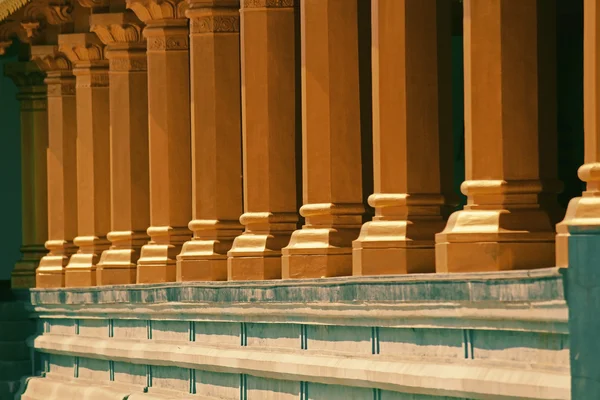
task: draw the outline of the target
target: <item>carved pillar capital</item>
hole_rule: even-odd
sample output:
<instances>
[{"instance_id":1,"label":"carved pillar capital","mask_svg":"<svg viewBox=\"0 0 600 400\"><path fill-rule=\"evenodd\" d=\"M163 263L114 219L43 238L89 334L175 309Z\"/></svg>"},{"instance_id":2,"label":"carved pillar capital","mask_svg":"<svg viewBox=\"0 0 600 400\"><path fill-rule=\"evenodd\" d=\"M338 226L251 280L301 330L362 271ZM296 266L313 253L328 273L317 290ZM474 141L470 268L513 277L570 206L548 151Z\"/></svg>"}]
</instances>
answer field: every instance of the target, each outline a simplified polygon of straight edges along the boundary
<instances>
[{"instance_id":1,"label":"carved pillar capital","mask_svg":"<svg viewBox=\"0 0 600 400\"><path fill-rule=\"evenodd\" d=\"M110 71L143 71L147 70L146 47L146 41L142 34L143 24L135 15L131 10L121 13L94 14L90 17L90 30L95 33L106 46L105 57L110 60Z\"/></svg>"},{"instance_id":2,"label":"carved pillar capital","mask_svg":"<svg viewBox=\"0 0 600 400\"><path fill-rule=\"evenodd\" d=\"M253 8L286 8L293 7L300 0L242 0L242 5L244 9Z\"/></svg>"},{"instance_id":3,"label":"carved pillar capital","mask_svg":"<svg viewBox=\"0 0 600 400\"><path fill-rule=\"evenodd\" d=\"M13 62L4 64L4 75L12 79L15 84L19 89L19 93L16 100L19 100L22 111L27 111L46 110L47 106L46 93L46 87L44 83L45 74L34 62Z\"/></svg>"},{"instance_id":4,"label":"carved pillar capital","mask_svg":"<svg viewBox=\"0 0 600 400\"><path fill-rule=\"evenodd\" d=\"M91 33L79 33L75 34L59 35L59 51L66 56L69 61L73 64L75 76L82 73L82 69L88 71L92 69L103 69L108 66L108 62L104 56L104 45L96 35ZM108 81L106 78L106 84L101 86L108 86Z\"/></svg>"},{"instance_id":5,"label":"carved pillar capital","mask_svg":"<svg viewBox=\"0 0 600 400\"><path fill-rule=\"evenodd\" d=\"M127 8L132 10L140 20L146 24L152 24L158 21L184 19L188 4L185 0L127 0Z\"/></svg>"}]
</instances>

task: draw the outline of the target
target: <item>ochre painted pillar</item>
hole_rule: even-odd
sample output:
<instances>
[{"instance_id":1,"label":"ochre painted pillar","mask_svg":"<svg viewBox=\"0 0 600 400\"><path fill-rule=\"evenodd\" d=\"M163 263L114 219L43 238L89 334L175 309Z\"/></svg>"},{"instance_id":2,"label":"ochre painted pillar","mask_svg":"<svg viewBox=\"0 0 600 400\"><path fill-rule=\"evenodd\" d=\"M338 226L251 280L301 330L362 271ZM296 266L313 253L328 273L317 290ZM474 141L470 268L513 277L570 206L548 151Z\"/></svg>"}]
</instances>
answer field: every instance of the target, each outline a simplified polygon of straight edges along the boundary
<instances>
[{"instance_id":1,"label":"ochre painted pillar","mask_svg":"<svg viewBox=\"0 0 600 400\"><path fill-rule=\"evenodd\" d=\"M106 235L110 229L110 168L109 129L109 93L108 62L103 55L104 47L95 34L89 33L59 35L59 48L74 65L73 72L76 78L77 108L77 180L78 202L78 235L73 242L78 248L77 253L72 255L65 271L65 287L96 285L96 266L103 251L107 249L109 244Z\"/></svg>"},{"instance_id":2,"label":"ochre painted pillar","mask_svg":"<svg viewBox=\"0 0 600 400\"><path fill-rule=\"evenodd\" d=\"M63 287L65 282L65 268L71 255L75 251L73 240L77 233L77 170L76 143L77 127L75 79L72 73L71 64L65 56L58 52L57 46L31 46L32 58L41 69L46 72L48 115L47 181L48 238L44 246L50 251L41 260L36 272L36 288Z\"/></svg>"},{"instance_id":3,"label":"ochre painted pillar","mask_svg":"<svg viewBox=\"0 0 600 400\"><path fill-rule=\"evenodd\" d=\"M47 87L44 82L45 75L34 62L16 62L4 65L4 74L12 79L19 91L17 98L20 103L21 141L21 174L22 208L22 245L21 249L22 257L16 264L11 276L11 288L31 288L36 286L36 270L41 259L47 252L44 245L48 238L47 171L46 152L48 139Z\"/></svg>"},{"instance_id":4,"label":"ochre painted pillar","mask_svg":"<svg viewBox=\"0 0 600 400\"><path fill-rule=\"evenodd\" d=\"M150 223L149 194L148 105L146 43L142 36L142 24L130 10L122 13L93 14L90 19L90 30L95 33L106 46L106 56L109 60L110 100L110 141L111 215L111 231L107 236L112 244L110 248L104 251L97 266L97 285L127 284L136 283L137 264L142 246L148 242L146 231Z\"/></svg>"},{"instance_id":5,"label":"ochre painted pillar","mask_svg":"<svg viewBox=\"0 0 600 400\"><path fill-rule=\"evenodd\" d=\"M228 280L273 279L281 278L281 249L288 244L290 236L297 226L296 173L295 165L296 113L295 21L297 9L293 0L242 0L241 19L242 118L243 132L244 214L239 218L245 229L244 233L236 238L228 255Z\"/></svg>"},{"instance_id":6,"label":"ochre painted pillar","mask_svg":"<svg viewBox=\"0 0 600 400\"><path fill-rule=\"evenodd\" d=\"M584 0L584 139L584 164L578 170L579 178L586 183L586 188L581 197L573 198L570 202L564 220L557 225L556 248L556 265L560 267L569 267L569 227L575 230L583 231L595 226L600 226L600 61L600 4L594 0Z\"/></svg>"},{"instance_id":7,"label":"ochre painted pillar","mask_svg":"<svg viewBox=\"0 0 600 400\"><path fill-rule=\"evenodd\" d=\"M546 109L548 94L542 95L548 67L553 68L554 59L542 57L545 39L553 36L552 14L545 7L553 7L553 2L498 0L466 0L464 4L465 88L465 130L466 180L460 188L468 199L464 210L452 214L444 231L436 235L436 271L441 272L508 270L548 267L554 265L554 232L552 212L541 206L539 198L543 194L545 207L557 189L555 181L541 179L540 162L547 156L545 147L540 145L544 135L553 135L547 128L547 119L556 117Z\"/></svg>"},{"instance_id":8,"label":"ochre painted pillar","mask_svg":"<svg viewBox=\"0 0 600 400\"><path fill-rule=\"evenodd\" d=\"M192 206L193 218L188 226L194 233L193 239L185 243L181 253L177 258L177 281L204 280L227 280L227 252L231 248L234 238L243 232L239 219L242 213L241 146L241 93L239 59L240 46L239 41L239 0L192 0L186 14L190 20L190 30L192 158Z\"/></svg>"},{"instance_id":9,"label":"ochre painted pillar","mask_svg":"<svg viewBox=\"0 0 600 400\"><path fill-rule=\"evenodd\" d=\"M439 148L452 136L451 115L451 62L449 49L451 45L451 2L444 0L372 0L373 127L374 184L376 192L369 197L369 204L376 210L373 220L364 224L360 236L353 244L353 275L399 274L435 271L435 234L443 230L445 223L442 217L442 178L451 178L441 171L440 150L452 154L452 148Z\"/></svg>"},{"instance_id":10,"label":"ochre painted pillar","mask_svg":"<svg viewBox=\"0 0 600 400\"><path fill-rule=\"evenodd\" d=\"M144 35L147 41L148 85L150 200L150 217L151 225L147 232L151 239L142 249L137 271L137 283L168 282L176 280L176 256L180 253L182 245L192 237L187 225L191 219L192 202L191 181L190 89L188 20L184 14L188 3L180 0L158 2L130 0L127 4L146 25Z\"/></svg>"},{"instance_id":11,"label":"ochre painted pillar","mask_svg":"<svg viewBox=\"0 0 600 400\"><path fill-rule=\"evenodd\" d=\"M361 149L358 54L358 29L357 0L302 0L301 6L302 86L303 204L299 213L306 218L306 224L292 235L289 245L283 249L283 278L307 278L350 275L352 271L352 241L358 237L364 211L362 199Z\"/></svg>"}]
</instances>

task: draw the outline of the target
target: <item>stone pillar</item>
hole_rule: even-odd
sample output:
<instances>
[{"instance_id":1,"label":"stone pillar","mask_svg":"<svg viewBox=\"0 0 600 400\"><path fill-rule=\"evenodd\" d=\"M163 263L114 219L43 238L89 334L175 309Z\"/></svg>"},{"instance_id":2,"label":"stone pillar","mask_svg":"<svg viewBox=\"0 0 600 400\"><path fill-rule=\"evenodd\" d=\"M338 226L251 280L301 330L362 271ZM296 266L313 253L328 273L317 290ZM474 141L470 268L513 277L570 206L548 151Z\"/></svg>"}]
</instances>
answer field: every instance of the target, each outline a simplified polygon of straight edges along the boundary
<instances>
[{"instance_id":1,"label":"stone pillar","mask_svg":"<svg viewBox=\"0 0 600 400\"><path fill-rule=\"evenodd\" d=\"M295 81L296 77L295 56L295 16L294 0L243 0L241 11L241 49L242 93L244 214L239 219L245 227L244 233L235 239L232 248L228 253L228 280L273 279L281 278L281 249L288 244L290 236L297 226L296 173L295 164L296 114Z\"/></svg>"},{"instance_id":2,"label":"stone pillar","mask_svg":"<svg viewBox=\"0 0 600 400\"><path fill-rule=\"evenodd\" d=\"M77 253L72 255L65 271L65 287L96 285L96 266L103 251L107 249L109 244L106 235L110 229L110 173L109 124L109 94L108 61L104 57L104 47L94 33L77 33L59 35L59 48L74 65L73 72L76 78L77 108L77 180L78 202L78 235L73 242L78 248Z\"/></svg>"},{"instance_id":3,"label":"stone pillar","mask_svg":"<svg viewBox=\"0 0 600 400\"><path fill-rule=\"evenodd\" d=\"M46 151L48 144L47 88L44 82L44 74L34 62L16 62L4 65L4 74L12 79L19 91L17 98L20 102L21 142L22 228L22 245L21 249L22 257L17 263L11 275L11 288L31 288L36 286L35 272L41 258L47 253L44 244L48 238L47 172Z\"/></svg>"},{"instance_id":4,"label":"stone pillar","mask_svg":"<svg viewBox=\"0 0 600 400\"><path fill-rule=\"evenodd\" d=\"M185 16L186 2L182 0L162 1L129 0L127 4L146 25L144 32L147 42L148 78L150 190L150 217L151 225L147 232L151 239L142 249L138 262L137 283L167 282L176 280L176 256L180 253L182 245L192 237L187 225L191 219L191 155L189 53L188 20Z\"/></svg>"},{"instance_id":5,"label":"stone pillar","mask_svg":"<svg viewBox=\"0 0 600 400\"><path fill-rule=\"evenodd\" d=\"M302 0L301 6L302 86L303 204L299 213L306 218L306 224L292 235L289 245L283 249L283 278L307 278L350 275L352 271L352 241L358 237L364 211L362 200L361 147L358 54L358 29L357 0Z\"/></svg>"},{"instance_id":6,"label":"stone pillar","mask_svg":"<svg viewBox=\"0 0 600 400\"><path fill-rule=\"evenodd\" d=\"M464 5L465 81L465 120L466 180L460 188L468 198L465 208L451 215L444 231L436 235L436 271L441 272L509 270L548 267L554 265L554 230L548 204L559 188L555 180L541 178L540 166L547 155L540 144L544 136L556 134L546 130L548 120L556 117L545 108L552 100L547 92L542 96L544 85L555 80L545 68L554 68L555 59L543 57L544 41L553 37L553 15L547 8L555 7L555 2L496 0L465 0ZM544 197L545 208L540 205L540 197Z\"/></svg>"},{"instance_id":7,"label":"stone pillar","mask_svg":"<svg viewBox=\"0 0 600 400\"><path fill-rule=\"evenodd\" d=\"M188 226L194 233L193 239L185 243L181 253L177 258L177 281L204 280L227 280L227 252L231 248L234 238L243 232L238 220L242 213L241 150L241 94L239 60L239 0L191 0L187 15L190 20L191 102L192 150L192 205L193 219Z\"/></svg>"},{"instance_id":8,"label":"stone pillar","mask_svg":"<svg viewBox=\"0 0 600 400\"><path fill-rule=\"evenodd\" d=\"M440 150L451 154L453 150L439 145L452 136L451 115L451 62L449 49L451 45L451 2L444 0L372 0L373 128L374 184L376 192L369 197L369 204L376 209L373 220L364 224L359 238L353 244L353 275L399 274L435 271L435 234L443 230L445 222L442 217L442 178L451 178L442 172Z\"/></svg>"},{"instance_id":9,"label":"stone pillar","mask_svg":"<svg viewBox=\"0 0 600 400\"><path fill-rule=\"evenodd\" d=\"M566 267L566 297L569 308L570 357L571 377L571 399L576 400L584 400L600 397L600 370L598 366L600 351L597 332L600 328L600 322L594 310L600 307L600 277L599 273L600 255L600 67L598 60L600 53L600 4L595 0L584 0L584 138L585 144L584 159L585 163L578 171L580 179L586 182L586 189L582 196L571 200L564 220L557 228L557 262L559 266Z\"/></svg>"},{"instance_id":10,"label":"stone pillar","mask_svg":"<svg viewBox=\"0 0 600 400\"><path fill-rule=\"evenodd\" d=\"M146 231L150 223L149 198L148 113L146 42L142 37L142 24L131 11L120 13L92 14L90 21L90 30L95 33L106 46L106 56L109 60L110 99L111 205L111 231L106 237L113 243L108 250L104 251L97 266L97 285L127 284L136 283L137 262L140 256L141 247L149 241Z\"/></svg>"},{"instance_id":11,"label":"stone pillar","mask_svg":"<svg viewBox=\"0 0 600 400\"><path fill-rule=\"evenodd\" d=\"M45 82L47 84L48 122L47 175L48 240L44 245L50 252L42 258L36 272L36 288L62 287L65 283L65 268L71 255L75 251L73 240L77 233L78 208L77 199L77 167L76 146L77 126L75 82L70 63L66 57L58 52L57 46L33 46L31 50L32 58L47 75Z\"/></svg>"}]
</instances>

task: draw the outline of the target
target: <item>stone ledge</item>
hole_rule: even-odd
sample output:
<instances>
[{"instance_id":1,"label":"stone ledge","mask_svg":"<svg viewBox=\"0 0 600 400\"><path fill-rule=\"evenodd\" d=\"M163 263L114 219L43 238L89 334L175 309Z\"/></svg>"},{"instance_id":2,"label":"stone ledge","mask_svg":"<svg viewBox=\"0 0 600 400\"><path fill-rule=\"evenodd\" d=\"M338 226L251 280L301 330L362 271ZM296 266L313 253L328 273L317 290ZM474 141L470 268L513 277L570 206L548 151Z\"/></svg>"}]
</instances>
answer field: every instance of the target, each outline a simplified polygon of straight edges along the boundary
<instances>
[{"instance_id":1,"label":"stone ledge","mask_svg":"<svg viewBox=\"0 0 600 400\"><path fill-rule=\"evenodd\" d=\"M562 276L558 268L490 273L433 274L419 274L399 276L355 277L296 280L281 280L238 282L190 282L108 286L79 288L31 289L31 301L34 306L112 304L193 303L258 303L262 305L270 303L388 303L428 301L447 302L467 301L472 302L494 301L507 302L523 302L564 300Z\"/></svg>"},{"instance_id":2,"label":"stone ledge","mask_svg":"<svg viewBox=\"0 0 600 400\"><path fill-rule=\"evenodd\" d=\"M224 346L207 346L196 343L135 342L128 340L86 338L48 334L36 338L33 344L37 350L45 353L119 361L137 364L172 366L218 372L237 373L269 378L381 389L409 393L465 397L475 399L493 398L522 399L570 399L570 375L542 370L507 368L499 367L497 363L478 362L471 360L460 362L397 360L390 361L376 357L356 356L351 358L337 355L329 355L274 349L235 348Z\"/></svg>"}]
</instances>

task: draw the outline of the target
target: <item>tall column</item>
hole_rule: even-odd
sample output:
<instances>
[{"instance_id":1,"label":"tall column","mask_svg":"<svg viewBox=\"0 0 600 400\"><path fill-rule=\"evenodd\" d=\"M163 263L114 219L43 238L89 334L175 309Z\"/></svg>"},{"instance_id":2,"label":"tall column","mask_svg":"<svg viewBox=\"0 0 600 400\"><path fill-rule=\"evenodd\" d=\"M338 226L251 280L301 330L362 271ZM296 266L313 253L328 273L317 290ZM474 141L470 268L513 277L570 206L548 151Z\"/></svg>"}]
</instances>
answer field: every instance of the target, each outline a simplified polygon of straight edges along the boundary
<instances>
[{"instance_id":1,"label":"tall column","mask_svg":"<svg viewBox=\"0 0 600 400\"><path fill-rule=\"evenodd\" d=\"M97 266L97 285L127 284L136 283L137 262L140 256L141 247L149 241L146 232L150 222L149 195L148 105L146 43L142 36L142 24L131 11L120 13L92 14L90 21L90 30L95 33L106 46L106 56L109 60L110 126L111 231L106 237L112 242L111 248L104 251Z\"/></svg>"},{"instance_id":2,"label":"tall column","mask_svg":"<svg viewBox=\"0 0 600 400\"><path fill-rule=\"evenodd\" d=\"M302 0L301 6L302 86L303 204L299 213L306 218L306 224L292 235L289 245L283 249L283 278L298 278L351 275L352 271L352 241L358 237L364 211L362 199L361 149L358 54L358 27L357 0Z\"/></svg>"},{"instance_id":3,"label":"tall column","mask_svg":"<svg viewBox=\"0 0 600 400\"><path fill-rule=\"evenodd\" d=\"M109 244L106 235L110 228L110 197L109 98L108 61L103 57L104 47L95 34L89 33L59 35L59 48L74 65L73 72L76 78L77 108L77 180L78 202L78 235L73 242L78 248L77 253L72 255L65 271L65 287L96 285L96 266L103 251L107 249Z\"/></svg>"},{"instance_id":4,"label":"tall column","mask_svg":"<svg viewBox=\"0 0 600 400\"><path fill-rule=\"evenodd\" d=\"M77 167L76 146L77 126L75 82L70 63L66 57L58 52L57 46L35 46L31 48L32 58L47 75L45 81L47 85L48 119L47 180L48 239L44 246L50 251L41 260L36 272L36 288L62 287L65 285L65 268L71 255L75 250L73 240L77 233L78 210L77 197Z\"/></svg>"},{"instance_id":5,"label":"tall column","mask_svg":"<svg viewBox=\"0 0 600 400\"><path fill-rule=\"evenodd\" d=\"M191 219L191 157L189 51L188 21L184 14L188 4L182 0L155 1L129 0L127 4L146 25L144 32L147 42L148 77L150 192L150 217L151 225L147 232L151 239L142 249L138 262L137 283L167 282L176 280L176 256L180 253L182 245L192 237L187 225Z\"/></svg>"},{"instance_id":6,"label":"tall column","mask_svg":"<svg viewBox=\"0 0 600 400\"><path fill-rule=\"evenodd\" d=\"M238 219L242 213L241 150L241 93L239 63L239 0L191 0L187 15L190 20L190 31L192 160L192 205L193 219L188 226L194 233L193 239L185 243L181 253L177 258L177 281L202 280L227 280L227 251L231 248L234 238L243 232Z\"/></svg>"},{"instance_id":7,"label":"tall column","mask_svg":"<svg viewBox=\"0 0 600 400\"><path fill-rule=\"evenodd\" d=\"M451 2L444 0L372 0L373 130L374 181L375 193L369 196L369 204L376 209L373 220L364 224L360 236L353 244L353 275L401 274L435 271L435 234L443 230L445 222L442 217L442 179L453 179L444 173L439 150L451 153L451 148L441 148L440 144L452 135L450 120L452 108L450 87L451 83L450 59L451 33Z\"/></svg>"},{"instance_id":8,"label":"tall column","mask_svg":"<svg viewBox=\"0 0 600 400\"><path fill-rule=\"evenodd\" d=\"M36 286L35 272L41 258L47 253L44 244L48 238L47 185L46 151L48 144L47 87L44 83L44 74L34 62L16 62L4 65L4 74L10 77L17 86L19 90L17 97L20 103L21 139L21 178L22 200L22 245L21 249L22 257L17 263L11 275L11 288L31 288Z\"/></svg>"},{"instance_id":9,"label":"tall column","mask_svg":"<svg viewBox=\"0 0 600 400\"><path fill-rule=\"evenodd\" d=\"M295 59L295 0L243 0L241 11L241 49L242 95L244 213L239 220L245 227L244 233L236 238L228 255L228 280L276 279L281 277L281 249L288 244L291 233L297 228L297 217L295 152L296 128L295 114L296 110L295 85L296 74Z\"/></svg>"},{"instance_id":10,"label":"tall column","mask_svg":"<svg viewBox=\"0 0 600 400\"><path fill-rule=\"evenodd\" d=\"M466 180L460 188L469 198L464 210L454 213L450 218L444 231L436 235L436 268L438 272L483 271L548 267L554 265L554 232L549 204L558 188L556 182L545 174L542 181L540 167L549 150L540 145L546 135L556 135L546 127L553 126L548 121L556 116L547 109L556 93L547 93L545 85L553 85L554 78L547 68L554 68L555 59L544 56L543 48L554 43L542 43L553 38L554 29L552 8L556 2L496 0L466 0L464 4ZM542 196L544 207L539 204Z\"/></svg>"}]
</instances>

